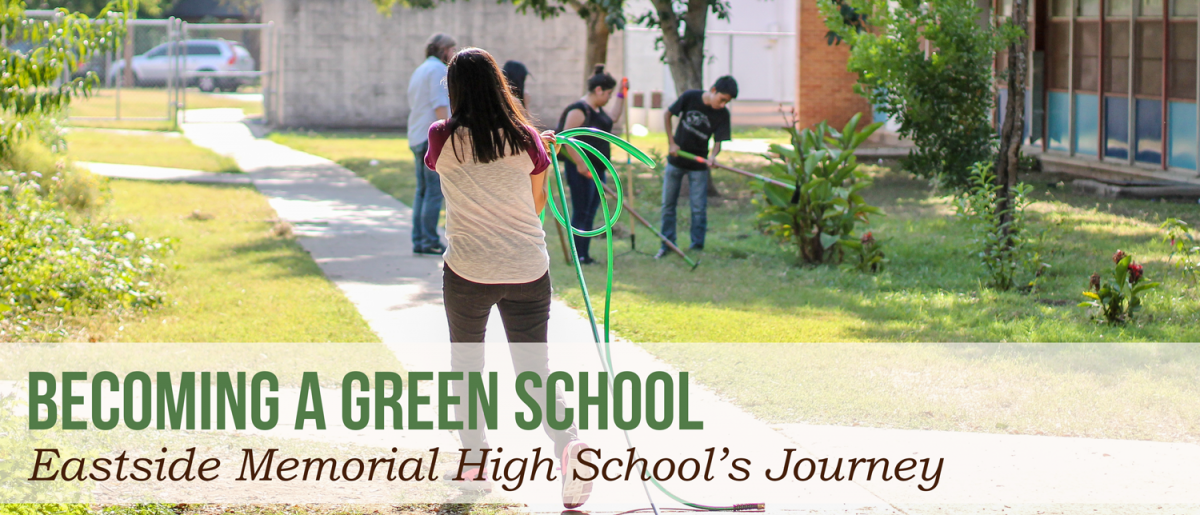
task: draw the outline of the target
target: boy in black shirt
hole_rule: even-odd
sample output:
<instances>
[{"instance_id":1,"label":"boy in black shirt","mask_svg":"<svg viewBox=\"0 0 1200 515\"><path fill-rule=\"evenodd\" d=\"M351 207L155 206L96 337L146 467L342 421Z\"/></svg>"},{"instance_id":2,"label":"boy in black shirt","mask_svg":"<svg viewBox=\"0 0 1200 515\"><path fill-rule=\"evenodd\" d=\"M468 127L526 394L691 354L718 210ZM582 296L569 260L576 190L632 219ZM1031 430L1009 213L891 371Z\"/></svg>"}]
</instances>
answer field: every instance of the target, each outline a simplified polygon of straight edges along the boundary
<instances>
[{"instance_id":1,"label":"boy in black shirt","mask_svg":"<svg viewBox=\"0 0 1200 515\"><path fill-rule=\"evenodd\" d=\"M664 114L664 125L667 129L670 156L665 170L662 205L662 234L674 244L676 237L676 208L682 181L685 173L688 177L691 212L690 250L703 250L707 225L706 215L707 199L706 194L709 177L707 166L697 161L680 157L676 153L681 150L706 158L711 162L721 152L721 142L730 140L730 114L725 105L738 96L738 84L732 76L723 76L718 79L708 91L690 90L684 92ZM674 116L679 116L680 120L673 136L670 130ZM669 250L664 243L655 258L662 258ZM710 154L708 145L709 139L716 140Z\"/></svg>"}]
</instances>

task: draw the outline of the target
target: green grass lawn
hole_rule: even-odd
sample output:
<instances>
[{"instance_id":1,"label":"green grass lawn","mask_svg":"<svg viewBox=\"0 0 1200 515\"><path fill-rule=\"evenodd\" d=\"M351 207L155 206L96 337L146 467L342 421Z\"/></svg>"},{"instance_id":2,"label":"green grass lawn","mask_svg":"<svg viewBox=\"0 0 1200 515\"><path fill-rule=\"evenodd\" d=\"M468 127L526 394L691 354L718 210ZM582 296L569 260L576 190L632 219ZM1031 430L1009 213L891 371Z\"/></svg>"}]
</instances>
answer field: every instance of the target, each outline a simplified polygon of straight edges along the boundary
<instances>
[{"instance_id":1,"label":"green grass lawn","mask_svg":"<svg viewBox=\"0 0 1200 515\"><path fill-rule=\"evenodd\" d=\"M1047 260L1053 265L1040 289L1032 295L984 289L982 269L974 259L968 230L954 215L948 198L931 192L926 182L879 168L879 178L865 196L889 215L873 219L870 228L882 241L892 262L881 275L863 275L826 267L795 267L794 253L755 228L754 187L740 176L718 171L714 177L724 197L710 202L708 240L694 271L676 257L653 260L659 243L650 231L638 228L636 253L626 239L616 242L613 330L643 346L764 419L772 421L1200 441L1200 346L1185 344L1139 344L1126 342L1200 342L1200 290L1181 281L1166 263L1167 247L1159 241L1158 224L1169 216L1200 224L1200 206L1139 201L1111 201L1076 195L1056 185L1062 178L1047 174L1027 177L1038 187L1030 214L1034 228L1050 230ZM1119 248L1134 254L1145 265L1149 279L1165 281L1165 288L1148 293L1141 318L1123 328L1098 325L1077 305L1091 273L1111 268L1110 255ZM400 160L391 169L347 166L404 202L411 197L411 169ZM657 223L662 182L658 175L640 167L634 171L635 209ZM556 292L573 306L583 307L573 270L563 264L555 230L547 230ZM326 146L318 153L369 162L371 141L350 135L284 144ZM603 304L603 267L587 267L586 273L596 307ZM680 203L680 244L688 245L688 206ZM593 256L604 261L602 244L593 244ZM1065 342L956 344L952 342ZM839 344L799 344L786 342L846 342ZM872 342L946 342L895 344Z\"/></svg>"},{"instance_id":2,"label":"green grass lawn","mask_svg":"<svg viewBox=\"0 0 1200 515\"><path fill-rule=\"evenodd\" d=\"M118 94L115 89L96 89L90 97L73 100L68 113L68 124L77 127L95 127L152 130L173 130L175 124L168 117L168 91L164 88L121 88L119 95L120 116L124 119L100 120L90 118L115 118L117 114ZM193 88L186 91L186 109L225 108L242 108L246 116L262 115L262 103L243 100L205 93ZM161 121L149 120L129 120L123 118L161 118Z\"/></svg>"},{"instance_id":3,"label":"green grass lawn","mask_svg":"<svg viewBox=\"0 0 1200 515\"><path fill-rule=\"evenodd\" d=\"M232 159L195 145L176 133L162 134L133 134L77 129L67 134L69 156L74 160L106 163L139 165L191 169L212 172L241 172L240 168Z\"/></svg>"}]
</instances>

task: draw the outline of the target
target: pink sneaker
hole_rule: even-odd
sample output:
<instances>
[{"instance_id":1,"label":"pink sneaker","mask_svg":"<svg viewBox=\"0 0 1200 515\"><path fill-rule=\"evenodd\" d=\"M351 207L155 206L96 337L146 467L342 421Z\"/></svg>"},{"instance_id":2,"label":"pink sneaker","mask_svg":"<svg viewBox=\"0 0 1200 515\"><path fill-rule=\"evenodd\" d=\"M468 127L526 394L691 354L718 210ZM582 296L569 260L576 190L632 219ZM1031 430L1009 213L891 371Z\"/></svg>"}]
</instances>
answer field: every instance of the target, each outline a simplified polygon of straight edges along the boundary
<instances>
[{"instance_id":1,"label":"pink sneaker","mask_svg":"<svg viewBox=\"0 0 1200 515\"><path fill-rule=\"evenodd\" d=\"M584 468L578 458L582 451L591 448L585 443L577 440L571 442L565 449L561 460L562 484L562 499L564 507L568 509L575 509L581 506L588 500L593 486L590 480L575 479L575 474L586 475Z\"/></svg>"}]
</instances>

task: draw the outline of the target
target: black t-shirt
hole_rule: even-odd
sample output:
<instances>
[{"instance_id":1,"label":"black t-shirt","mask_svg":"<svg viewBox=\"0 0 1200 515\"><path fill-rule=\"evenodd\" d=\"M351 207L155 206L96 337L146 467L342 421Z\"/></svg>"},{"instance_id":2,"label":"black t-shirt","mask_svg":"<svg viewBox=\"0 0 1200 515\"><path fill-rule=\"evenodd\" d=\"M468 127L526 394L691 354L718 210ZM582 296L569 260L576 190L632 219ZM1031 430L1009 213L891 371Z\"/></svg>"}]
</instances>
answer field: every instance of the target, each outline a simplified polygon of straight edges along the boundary
<instances>
[{"instance_id":1,"label":"black t-shirt","mask_svg":"<svg viewBox=\"0 0 1200 515\"><path fill-rule=\"evenodd\" d=\"M611 133L613 129L613 119L602 109L593 109L586 101L580 100L569 105L563 112L558 123L556 132L562 132L569 112L578 109L584 113L585 117L582 127L594 128L606 132ZM607 158L611 158L611 144L606 140L591 136L578 136L579 141L589 144ZM605 168L601 161L595 156L587 152L586 156L601 174ZM568 167L574 167L574 162L566 158L566 146L562 146L560 157L566 161Z\"/></svg>"},{"instance_id":2,"label":"black t-shirt","mask_svg":"<svg viewBox=\"0 0 1200 515\"><path fill-rule=\"evenodd\" d=\"M730 140L730 114L727 108L715 109L703 103L703 90L687 90L669 108L669 112L680 118L673 138L680 149L706 159L709 151L709 139L714 137L717 142ZM668 162L677 167L690 170L704 170L706 166L693 160L671 155Z\"/></svg>"}]
</instances>

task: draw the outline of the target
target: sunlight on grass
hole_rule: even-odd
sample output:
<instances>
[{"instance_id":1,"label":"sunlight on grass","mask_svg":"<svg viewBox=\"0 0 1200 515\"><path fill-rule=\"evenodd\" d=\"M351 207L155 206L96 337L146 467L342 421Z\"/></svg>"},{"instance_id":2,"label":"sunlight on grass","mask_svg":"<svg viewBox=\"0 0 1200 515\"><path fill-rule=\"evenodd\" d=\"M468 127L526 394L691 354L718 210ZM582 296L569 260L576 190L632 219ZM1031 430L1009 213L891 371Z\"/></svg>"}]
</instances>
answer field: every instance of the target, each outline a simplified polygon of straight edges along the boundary
<instances>
[{"instance_id":1,"label":"sunlight on grass","mask_svg":"<svg viewBox=\"0 0 1200 515\"><path fill-rule=\"evenodd\" d=\"M263 196L250 187L166 184L113 180L112 218L132 220L137 229L148 236L178 239L175 262L180 266L168 276L167 292L174 304L152 312L142 320L124 323L124 329L110 334L112 339L123 341L259 342L378 342L355 308L323 274L311 257L292 239L271 235L274 213Z\"/></svg>"},{"instance_id":2,"label":"sunlight on grass","mask_svg":"<svg viewBox=\"0 0 1200 515\"><path fill-rule=\"evenodd\" d=\"M119 93L120 117L125 118L160 118L169 123L168 104L169 96L166 88L122 88ZM71 102L68 114L71 124L94 122L90 120L78 120L78 118L102 117L107 118L117 116L118 94L116 89L96 89L90 97L76 99ZM262 101L250 101L218 95L207 94L195 89L189 89L186 96L186 109L222 108L242 108L247 117L262 114Z\"/></svg>"},{"instance_id":3,"label":"sunlight on grass","mask_svg":"<svg viewBox=\"0 0 1200 515\"><path fill-rule=\"evenodd\" d=\"M73 160L82 161L189 169L213 172L241 172L240 168L232 159L218 154L208 149L194 145L190 141L176 133L156 134L128 134L105 131L73 130L67 135L68 153Z\"/></svg>"}]
</instances>

